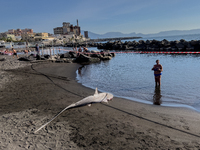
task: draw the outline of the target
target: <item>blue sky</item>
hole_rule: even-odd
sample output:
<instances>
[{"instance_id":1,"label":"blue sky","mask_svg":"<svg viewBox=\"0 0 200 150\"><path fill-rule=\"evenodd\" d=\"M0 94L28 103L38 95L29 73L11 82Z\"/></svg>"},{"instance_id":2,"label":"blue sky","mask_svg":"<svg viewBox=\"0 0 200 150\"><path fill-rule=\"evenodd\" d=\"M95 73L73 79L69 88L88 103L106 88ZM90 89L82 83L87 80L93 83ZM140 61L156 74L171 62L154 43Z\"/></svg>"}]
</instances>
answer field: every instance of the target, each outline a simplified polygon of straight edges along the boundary
<instances>
[{"instance_id":1,"label":"blue sky","mask_svg":"<svg viewBox=\"0 0 200 150\"><path fill-rule=\"evenodd\" d=\"M62 26L62 22L69 22L75 26L77 18L82 30L89 31L100 34L103 34L107 32L115 32L130 33L134 32L147 34L152 33L157 33L161 31L176 30L181 30L200 29L200 0L56 0L1 0L1 5L0 12L1 16L0 27L0 32L4 32L10 29L17 29L32 28L34 32L44 32L53 33L53 28Z\"/></svg>"}]
</instances>

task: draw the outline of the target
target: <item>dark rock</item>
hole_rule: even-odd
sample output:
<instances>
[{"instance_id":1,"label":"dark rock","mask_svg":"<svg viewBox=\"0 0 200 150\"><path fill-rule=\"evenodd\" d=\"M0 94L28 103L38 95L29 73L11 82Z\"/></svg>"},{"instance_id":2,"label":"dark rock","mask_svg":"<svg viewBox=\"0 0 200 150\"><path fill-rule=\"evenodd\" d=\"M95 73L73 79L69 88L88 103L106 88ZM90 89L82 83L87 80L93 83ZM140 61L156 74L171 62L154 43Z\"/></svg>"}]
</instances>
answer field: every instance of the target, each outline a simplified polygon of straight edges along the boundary
<instances>
[{"instance_id":1,"label":"dark rock","mask_svg":"<svg viewBox=\"0 0 200 150\"><path fill-rule=\"evenodd\" d=\"M62 59L58 59L54 62L59 63L63 63L65 61Z\"/></svg>"},{"instance_id":2,"label":"dark rock","mask_svg":"<svg viewBox=\"0 0 200 150\"><path fill-rule=\"evenodd\" d=\"M29 57L21 57L17 60L22 61L31 61L33 60L29 59Z\"/></svg>"},{"instance_id":3,"label":"dark rock","mask_svg":"<svg viewBox=\"0 0 200 150\"><path fill-rule=\"evenodd\" d=\"M1 58L0 61L5 61L7 59L5 58Z\"/></svg>"},{"instance_id":4,"label":"dark rock","mask_svg":"<svg viewBox=\"0 0 200 150\"><path fill-rule=\"evenodd\" d=\"M138 43L140 44L144 44L147 43L143 40L139 40Z\"/></svg>"},{"instance_id":5,"label":"dark rock","mask_svg":"<svg viewBox=\"0 0 200 150\"><path fill-rule=\"evenodd\" d=\"M96 58L92 57L91 59L90 57L90 62L93 63L99 62L100 60L100 58Z\"/></svg>"},{"instance_id":6,"label":"dark rock","mask_svg":"<svg viewBox=\"0 0 200 150\"><path fill-rule=\"evenodd\" d=\"M187 42L183 39L181 39L180 42L182 43Z\"/></svg>"},{"instance_id":7,"label":"dark rock","mask_svg":"<svg viewBox=\"0 0 200 150\"><path fill-rule=\"evenodd\" d=\"M176 46L178 49L182 49L186 47L181 43L177 43Z\"/></svg>"},{"instance_id":8,"label":"dark rock","mask_svg":"<svg viewBox=\"0 0 200 150\"><path fill-rule=\"evenodd\" d=\"M90 54L90 57L94 57L98 58L102 56L101 55L100 53L93 53L95 54Z\"/></svg>"},{"instance_id":9,"label":"dark rock","mask_svg":"<svg viewBox=\"0 0 200 150\"><path fill-rule=\"evenodd\" d=\"M41 60L46 60L46 58L45 57L41 57Z\"/></svg>"},{"instance_id":10,"label":"dark rock","mask_svg":"<svg viewBox=\"0 0 200 150\"><path fill-rule=\"evenodd\" d=\"M113 55L111 56L113 57L117 56L116 55L114 52L109 54Z\"/></svg>"},{"instance_id":11,"label":"dark rock","mask_svg":"<svg viewBox=\"0 0 200 150\"><path fill-rule=\"evenodd\" d=\"M105 56L100 58L102 60L111 60L113 58L109 56Z\"/></svg>"},{"instance_id":12,"label":"dark rock","mask_svg":"<svg viewBox=\"0 0 200 150\"><path fill-rule=\"evenodd\" d=\"M71 56L68 51L67 53L65 53L61 55L60 54L60 58L71 58Z\"/></svg>"},{"instance_id":13,"label":"dark rock","mask_svg":"<svg viewBox=\"0 0 200 150\"><path fill-rule=\"evenodd\" d=\"M44 58L49 59L50 57L50 55L44 55Z\"/></svg>"},{"instance_id":14,"label":"dark rock","mask_svg":"<svg viewBox=\"0 0 200 150\"><path fill-rule=\"evenodd\" d=\"M80 63L83 62L90 62L91 57L87 56L83 54L80 54L76 59L76 61Z\"/></svg>"},{"instance_id":15,"label":"dark rock","mask_svg":"<svg viewBox=\"0 0 200 150\"><path fill-rule=\"evenodd\" d=\"M87 56L83 54L81 54L76 58L76 62L81 63L90 63L99 62L100 60L100 58L93 57Z\"/></svg>"},{"instance_id":16,"label":"dark rock","mask_svg":"<svg viewBox=\"0 0 200 150\"><path fill-rule=\"evenodd\" d=\"M146 44L149 45L151 44L151 41L150 40L146 40Z\"/></svg>"},{"instance_id":17,"label":"dark rock","mask_svg":"<svg viewBox=\"0 0 200 150\"><path fill-rule=\"evenodd\" d=\"M36 55L36 60L41 60L41 59L40 55Z\"/></svg>"},{"instance_id":18,"label":"dark rock","mask_svg":"<svg viewBox=\"0 0 200 150\"><path fill-rule=\"evenodd\" d=\"M193 41L190 41L191 46L194 46L199 45L199 41L195 40L191 40Z\"/></svg>"},{"instance_id":19,"label":"dark rock","mask_svg":"<svg viewBox=\"0 0 200 150\"><path fill-rule=\"evenodd\" d=\"M161 44L165 47L166 47L170 46L170 42L165 39L161 41Z\"/></svg>"},{"instance_id":20,"label":"dark rock","mask_svg":"<svg viewBox=\"0 0 200 150\"><path fill-rule=\"evenodd\" d=\"M76 58L77 57L77 53L72 51L69 52L70 58Z\"/></svg>"}]
</instances>

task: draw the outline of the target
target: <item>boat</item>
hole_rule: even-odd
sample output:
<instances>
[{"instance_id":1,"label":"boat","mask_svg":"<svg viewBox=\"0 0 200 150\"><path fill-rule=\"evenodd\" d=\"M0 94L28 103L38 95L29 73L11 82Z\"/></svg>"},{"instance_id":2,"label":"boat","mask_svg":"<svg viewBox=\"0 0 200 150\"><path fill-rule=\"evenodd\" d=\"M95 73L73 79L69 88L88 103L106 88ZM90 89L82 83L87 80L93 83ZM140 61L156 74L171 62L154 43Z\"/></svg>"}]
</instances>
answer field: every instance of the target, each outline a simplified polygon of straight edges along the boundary
<instances>
[{"instance_id":1,"label":"boat","mask_svg":"<svg viewBox=\"0 0 200 150\"><path fill-rule=\"evenodd\" d=\"M0 48L5 48L5 41L0 41Z\"/></svg>"}]
</instances>

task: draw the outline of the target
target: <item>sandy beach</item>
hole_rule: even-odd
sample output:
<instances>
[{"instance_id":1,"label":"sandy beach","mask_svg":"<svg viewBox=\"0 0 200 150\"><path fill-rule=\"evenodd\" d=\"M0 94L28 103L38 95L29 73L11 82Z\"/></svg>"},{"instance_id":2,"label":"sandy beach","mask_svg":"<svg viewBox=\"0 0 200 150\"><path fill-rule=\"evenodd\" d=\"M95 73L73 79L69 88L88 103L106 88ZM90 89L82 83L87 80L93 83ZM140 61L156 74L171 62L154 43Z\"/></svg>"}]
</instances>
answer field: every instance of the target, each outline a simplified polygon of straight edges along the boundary
<instances>
[{"instance_id":1,"label":"sandy beach","mask_svg":"<svg viewBox=\"0 0 200 150\"><path fill-rule=\"evenodd\" d=\"M190 109L149 105L131 101L115 97L109 104L101 103L92 104L92 107L84 106L78 107L67 110L49 124L44 128L36 133L33 132L53 117L67 106L88 96L94 94L94 90L83 86L76 81L76 71L80 66L79 64L71 63L30 62L19 61L11 56L0 55L0 59L6 57L6 61L0 61L1 70L0 71L0 145L0 149L17 150L23 150L27 149L34 150L42 150L46 149L59 150L121 150L144 149L152 150L159 149L177 149L175 150L188 149L196 150L200 149L200 130L199 126L200 120L200 113Z\"/></svg>"}]
</instances>

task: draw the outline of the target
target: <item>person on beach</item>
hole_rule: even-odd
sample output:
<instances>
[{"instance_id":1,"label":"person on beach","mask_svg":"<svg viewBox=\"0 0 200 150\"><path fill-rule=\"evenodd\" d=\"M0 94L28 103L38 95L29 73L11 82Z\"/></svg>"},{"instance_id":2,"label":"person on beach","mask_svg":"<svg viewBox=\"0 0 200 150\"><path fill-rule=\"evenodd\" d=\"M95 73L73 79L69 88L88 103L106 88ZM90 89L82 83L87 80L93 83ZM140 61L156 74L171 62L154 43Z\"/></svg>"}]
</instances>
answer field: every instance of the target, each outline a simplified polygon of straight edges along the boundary
<instances>
[{"instance_id":1,"label":"person on beach","mask_svg":"<svg viewBox=\"0 0 200 150\"><path fill-rule=\"evenodd\" d=\"M74 48L72 49L77 52L77 47L76 47Z\"/></svg>"},{"instance_id":2,"label":"person on beach","mask_svg":"<svg viewBox=\"0 0 200 150\"><path fill-rule=\"evenodd\" d=\"M81 45L78 50L78 52L82 52L82 50Z\"/></svg>"},{"instance_id":3,"label":"person on beach","mask_svg":"<svg viewBox=\"0 0 200 150\"><path fill-rule=\"evenodd\" d=\"M82 50L81 45L78 50L77 57L81 54L79 53L82 53Z\"/></svg>"},{"instance_id":4,"label":"person on beach","mask_svg":"<svg viewBox=\"0 0 200 150\"><path fill-rule=\"evenodd\" d=\"M84 51L83 52L87 53L88 51L88 50L85 46L83 49Z\"/></svg>"},{"instance_id":5,"label":"person on beach","mask_svg":"<svg viewBox=\"0 0 200 150\"><path fill-rule=\"evenodd\" d=\"M35 49L37 53L37 55L39 55L39 45L37 43Z\"/></svg>"},{"instance_id":6,"label":"person on beach","mask_svg":"<svg viewBox=\"0 0 200 150\"><path fill-rule=\"evenodd\" d=\"M151 69L154 71L155 83L156 87L158 84L160 87L161 83L161 77L162 73L161 72L163 71L163 67L162 66L159 62L159 60L156 60L156 65L153 65L155 66Z\"/></svg>"},{"instance_id":7,"label":"person on beach","mask_svg":"<svg viewBox=\"0 0 200 150\"><path fill-rule=\"evenodd\" d=\"M9 52L9 51L6 47L6 51L5 49L4 54L10 53Z\"/></svg>"},{"instance_id":8,"label":"person on beach","mask_svg":"<svg viewBox=\"0 0 200 150\"><path fill-rule=\"evenodd\" d=\"M13 59L16 55L18 59L19 58L15 49L13 47L12 49L13 55Z\"/></svg>"},{"instance_id":9,"label":"person on beach","mask_svg":"<svg viewBox=\"0 0 200 150\"><path fill-rule=\"evenodd\" d=\"M28 54L28 50L26 49L25 48L24 52L27 56Z\"/></svg>"},{"instance_id":10,"label":"person on beach","mask_svg":"<svg viewBox=\"0 0 200 150\"><path fill-rule=\"evenodd\" d=\"M89 56L89 51L85 46L83 49L83 53L88 56Z\"/></svg>"}]
</instances>

